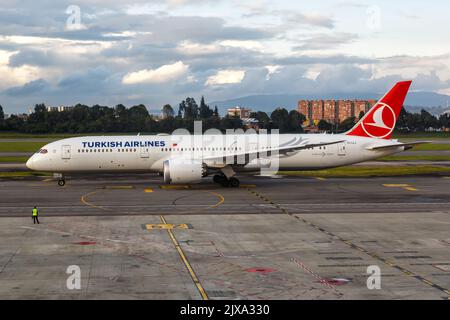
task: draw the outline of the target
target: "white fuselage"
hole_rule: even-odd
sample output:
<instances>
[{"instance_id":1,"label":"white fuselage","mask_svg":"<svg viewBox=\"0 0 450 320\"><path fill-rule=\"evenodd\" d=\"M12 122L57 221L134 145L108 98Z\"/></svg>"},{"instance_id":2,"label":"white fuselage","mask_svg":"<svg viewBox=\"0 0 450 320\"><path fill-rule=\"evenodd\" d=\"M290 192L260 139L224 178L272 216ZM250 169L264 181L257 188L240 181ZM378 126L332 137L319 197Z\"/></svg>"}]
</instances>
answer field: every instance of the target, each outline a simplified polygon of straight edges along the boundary
<instances>
[{"instance_id":1,"label":"white fuselage","mask_svg":"<svg viewBox=\"0 0 450 320\"><path fill-rule=\"evenodd\" d=\"M342 166L374 159L405 150L403 146L391 147L378 150L369 150L368 148L375 145L392 144L393 141L340 134L279 134L277 139L267 140L259 139L257 134L249 135L234 134L225 136L203 135L153 135L131 136L98 136L69 138L53 142L44 146L45 153L35 153L26 164L32 170L62 173L97 173L120 172L163 172L163 162L169 159L192 159L205 161L209 167L216 167L220 168L221 164L211 158L224 157L238 153L261 152L288 144L293 141L305 141L309 144L317 144L338 141L344 141L334 144L267 156L265 160L269 161L277 159L278 171L297 170L311 170ZM238 172L249 171L256 171L263 165L261 159L256 159L247 164L233 166L234 171Z\"/></svg>"}]
</instances>

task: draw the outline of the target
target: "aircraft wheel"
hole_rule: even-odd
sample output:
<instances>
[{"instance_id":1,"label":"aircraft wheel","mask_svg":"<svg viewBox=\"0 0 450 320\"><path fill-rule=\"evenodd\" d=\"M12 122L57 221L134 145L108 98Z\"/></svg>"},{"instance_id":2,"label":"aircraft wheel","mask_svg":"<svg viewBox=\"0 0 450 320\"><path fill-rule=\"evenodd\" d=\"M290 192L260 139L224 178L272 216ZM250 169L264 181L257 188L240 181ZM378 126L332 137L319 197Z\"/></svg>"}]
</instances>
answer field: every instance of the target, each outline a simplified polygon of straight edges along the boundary
<instances>
[{"instance_id":1,"label":"aircraft wheel","mask_svg":"<svg viewBox=\"0 0 450 320\"><path fill-rule=\"evenodd\" d=\"M233 178L233 177L229 179L229 186L233 188L238 188L240 184L240 182L237 178Z\"/></svg>"},{"instance_id":2,"label":"aircraft wheel","mask_svg":"<svg viewBox=\"0 0 450 320\"><path fill-rule=\"evenodd\" d=\"M223 187L228 187L230 186L230 182L226 177L222 177L220 183Z\"/></svg>"},{"instance_id":3,"label":"aircraft wheel","mask_svg":"<svg viewBox=\"0 0 450 320\"><path fill-rule=\"evenodd\" d=\"M64 179L60 179L58 182L58 185L62 187L63 186L65 185L65 180Z\"/></svg>"},{"instance_id":4,"label":"aircraft wheel","mask_svg":"<svg viewBox=\"0 0 450 320\"><path fill-rule=\"evenodd\" d=\"M213 178L213 182L216 183L220 184L222 181L223 176L216 174L218 175L214 175Z\"/></svg>"}]
</instances>

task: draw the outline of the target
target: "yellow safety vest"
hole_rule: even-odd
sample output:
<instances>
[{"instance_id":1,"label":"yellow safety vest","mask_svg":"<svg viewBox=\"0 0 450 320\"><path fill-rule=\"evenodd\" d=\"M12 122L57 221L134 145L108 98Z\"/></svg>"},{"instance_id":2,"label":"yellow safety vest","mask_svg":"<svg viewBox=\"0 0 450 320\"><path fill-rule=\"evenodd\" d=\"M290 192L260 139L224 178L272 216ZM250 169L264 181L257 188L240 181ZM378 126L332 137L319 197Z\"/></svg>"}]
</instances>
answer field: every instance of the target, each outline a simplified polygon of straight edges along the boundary
<instances>
[{"instance_id":1,"label":"yellow safety vest","mask_svg":"<svg viewBox=\"0 0 450 320\"><path fill-rule=\"evenodd\" d=\"M34 208L33 208L32 212L32 216L38 216L38 210Z\"/></svg>"}]
</instances>

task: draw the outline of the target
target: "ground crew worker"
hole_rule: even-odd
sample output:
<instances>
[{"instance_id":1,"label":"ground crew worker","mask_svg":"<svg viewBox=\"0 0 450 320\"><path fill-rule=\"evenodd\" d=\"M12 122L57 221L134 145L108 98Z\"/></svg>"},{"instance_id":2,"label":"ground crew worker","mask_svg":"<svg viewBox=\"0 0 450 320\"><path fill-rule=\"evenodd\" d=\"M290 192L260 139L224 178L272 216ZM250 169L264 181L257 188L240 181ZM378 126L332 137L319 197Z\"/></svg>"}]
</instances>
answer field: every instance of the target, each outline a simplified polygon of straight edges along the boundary
<instances>
[{"instance_id":1,"label":"ground crew worker","mask_svg":"<svg viewBox=\"0 0 450 320\"><path fill-rule=\"evenodd\" d=\"M33 224L36 224L36 221L38 225L39 223L38 214L38 210L35 205L34 208L32 210L32 214Z\"/></svg>"}]
</instances>

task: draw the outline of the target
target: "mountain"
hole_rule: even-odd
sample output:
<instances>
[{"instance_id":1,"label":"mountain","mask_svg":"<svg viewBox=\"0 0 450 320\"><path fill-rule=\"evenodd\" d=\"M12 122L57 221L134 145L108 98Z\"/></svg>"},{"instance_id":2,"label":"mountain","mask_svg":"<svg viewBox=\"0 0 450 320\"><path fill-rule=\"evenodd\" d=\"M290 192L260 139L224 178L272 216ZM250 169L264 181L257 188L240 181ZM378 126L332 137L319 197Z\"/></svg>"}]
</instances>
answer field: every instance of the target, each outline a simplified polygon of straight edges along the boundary
<instances>
[{"instance_id":1,"label":"mountain","mask_svg":"<svg viewBox=\"0 0 450 320\"><path fill-rule=\"evenodd\" d=\"M283 107L289 110L295 109L299 100L305 99L309 100L318 99L379 99L383 95L372 93L333 93L321 95L303 95L287 94L265 95L253 95L222 101L212 102L209 104L213 106L217 105L221 114L225 114L227 108L234 106L248 107L255 111L271 112L277 107ZM450 103L450 96L436 93L422 91L424 92L409 92L405 102L406 109L411 112L418 112L423 108L435 114L439 114L448 109L447 104Z\"/></svg>"}]
</instances>

